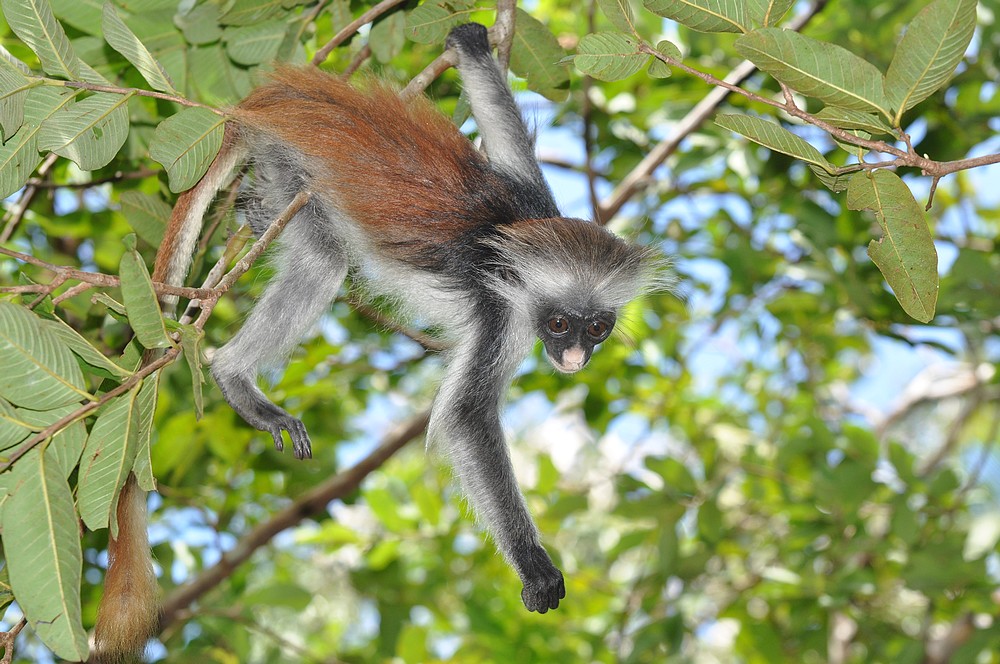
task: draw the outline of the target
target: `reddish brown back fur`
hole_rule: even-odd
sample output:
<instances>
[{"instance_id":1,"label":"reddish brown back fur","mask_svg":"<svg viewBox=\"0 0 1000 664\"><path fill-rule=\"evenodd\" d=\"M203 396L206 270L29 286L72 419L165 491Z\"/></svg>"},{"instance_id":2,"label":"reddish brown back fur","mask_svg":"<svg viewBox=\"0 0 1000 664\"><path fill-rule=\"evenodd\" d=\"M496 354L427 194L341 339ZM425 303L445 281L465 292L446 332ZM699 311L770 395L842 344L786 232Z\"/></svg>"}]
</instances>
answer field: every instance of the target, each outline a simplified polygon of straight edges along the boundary
<instances>
[{"instance_id":1,"label":"reddish brown back fur","mask_svg":"<svg viewBox=\"0 0 1000 664\"><path fill-rule=\"evenodd\" d=\"M356 221L368 227L368 235L390 244L412 242L415 235L446 240L467 229L481 217L483 184L503 190L487 163L455 126L424 97L403 101L386 84L370 81L363 90L315 69L279 69L272 82L255 90L233 113L240 123L251 130L247 133L251 145L271 134L303 155L313 178L309 184L320 197L336 191L335 201Z\"/></svg>"}]
</instances>

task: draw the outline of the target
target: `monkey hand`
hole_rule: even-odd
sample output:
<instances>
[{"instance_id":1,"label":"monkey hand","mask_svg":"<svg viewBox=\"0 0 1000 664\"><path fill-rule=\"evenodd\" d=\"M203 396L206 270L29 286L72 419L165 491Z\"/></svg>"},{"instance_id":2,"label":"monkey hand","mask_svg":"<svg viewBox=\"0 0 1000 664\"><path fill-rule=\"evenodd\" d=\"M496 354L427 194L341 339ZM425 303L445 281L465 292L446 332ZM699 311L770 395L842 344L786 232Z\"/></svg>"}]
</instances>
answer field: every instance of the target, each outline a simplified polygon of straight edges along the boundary
<instances>
[{"instance_id":1,"label":"monkey hand","mask_svg":"<svg viewBox=\"0 0 1000 664\"><path fill-rule=\"evenodd\" d=\"M447 36L445 44L446 48L454 48L461 55L479 53L489 54L490 49L487 30L484 26L477 23L466 23L453 28Z\"/></svg>"},{"instance_id":2,"label":"monkey hand","mask_svg":"<svg viewBox=\"0 0 1000 664\"><path fill-rule=\"evenodd\" d=\"M281 415L273 415L267 420L263 422L264 428L260 429L271 433L276 450L283 451L284 447L282 436L282 431L288 431L293 447L293 453L296 459L312 458L311 442L304 424L300 420L280 409Z\"/></svg>"},{"instance_id":3,"label":"monkey hand","mask_svg":"<svg viewBox=\"0 0 1000 664\"><path fill-rule=\"evenodd\" d=\"M543 614L549 610L557 608L561 599L566 596L563 574L552 562L545 549L538 545L536 550L529 554L528 559L519 569L519 575L524 586L521 593L522 600L529 611L536 611Z\"/></svg>"}]
</instances>

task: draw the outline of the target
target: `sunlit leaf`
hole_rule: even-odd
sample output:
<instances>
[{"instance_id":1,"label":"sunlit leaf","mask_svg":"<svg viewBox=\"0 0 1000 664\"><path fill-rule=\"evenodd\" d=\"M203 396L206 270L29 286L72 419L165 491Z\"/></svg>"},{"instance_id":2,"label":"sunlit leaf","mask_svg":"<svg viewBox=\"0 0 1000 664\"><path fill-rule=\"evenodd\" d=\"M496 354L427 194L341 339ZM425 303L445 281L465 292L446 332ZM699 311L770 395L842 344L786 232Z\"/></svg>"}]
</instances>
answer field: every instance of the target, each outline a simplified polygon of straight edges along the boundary
<instances>
[{"instance_id":1,"label":"sunlit leaf","mask_svg":"<svg viewBox=\"0 0 1000 664\"><path fill-rule=\"evenodd\" d=\"M29 407L35 410L46 410L92 398L87 392L80 367L70 350L53 334L44 327L41 320L26 308L4 301L0 301L0 366L4 367L0 374L0 396L13 404Z\"/></svg>"},{"instance_id":2,"label":"sunlit leaf","mask_svg":"<svg viewBox=\"0 0 1000 664\"><path fill-rule=\"evenodd\" d=\"M736 50L760 68L803 95L816 98L826 103L857 111L878 112L890 118L890 104L884 93L882 73L871 64L839 46L810 38L795 32L776 28L763 28L742 36L735 42Z\"/></svg>"},{"instance_id":3,"label":"sunlit leaf","mask_svg":"<svg viewBox=\"0 0 1000 664\"><path fill-rule=\"evenodd\" d=\"M157 296L147 269L141 257L135 249L133 244L123 253L119 267L122 294L129 321L137 337L145 348L165 348L172 345L166 334L162 313L159 306ZM134 244L134 235L131 240Z\"/></svg>"},{"instance_id":4,"label":"sunlit leaf","mask_svg":"<svg viewBox=\"0 0 1000 664\"><path fill-rule=\"evenodd\" d=\"M716 123L725 128L740 134L770 149L792 156L830 171L835 168L818 150L806 141L780 126L777 123L746 115L721 114L716 117Z\"/></svg>"},{"instance_id":5,"label":"sunlit leaf","mask_svg":"<svg viewBox=\"0 0 1000 664\"><path fill-rule=\"evenodd\" d=\"M578 45L578 53L574 59L574 64L583 72L601 80L610 81L623 79L637 72L646 62L649 57L639 52L637 43L633 38L619 33L593 33L585 36Z\"/></svg>"},{"instance_id":6,"label":"sunlit leaf","mask_svg":"<svg viewBox=\"0 0 1000 664\"><path fill-rule=\"evenodd\" d=\"M221 146L225 121L223 117L205 108L196 107L183 110L164 121L157 127L150 148L150 157L164 166L167 171L171 191L178 192L189 189L197 183L207 170Z\"/></svg>"},{"instance_id":7,"label":"sunlit leaf","mask_svg":"<svg viewBox=\"0 0 1000 664\"><path fill-rule=\"evenodd\" d=\"M727 32L740 33L750 30L750 17L746 2L742 0L644 0L645 7L657 15L674 20L694 30L705 32Z\"/></svg>"},{"instance_id":8,"label":"sunlit leaf","mask_svg":"<svg viewBox=\"0 0 1000 664\"><path fill-rule=\"evenodd\" d=\"M882 229L883 236L869 244L868 253L885 278L903 309L912 317L922 322L929 322L934 316L938 292L937 252L926 221L926 216L908 188L897 175L885 170L879 170L871 174L861 171L851 178L847 194L847 202L850 209L857 210L871 209Z\"/></svg>"},{"instance_id":9,"label":"sunlit leaf","mask_svg":"<svg viewBox=\"0 0 1000 664\"><path fill-rule=\"evenodd\" d=\"M61 108L47 119L42 126L38 138L40 150L48 150L72 160L84 170L94 170L106 165L115 157L127 138L129 127L127 104L129 96L109 93L97 93L80 101Z\"/></svg>"},{"instance_id":10,"label":"sunlit leaf","mask_svg":"<svg viewBox=\"0 0 1000 664\"><path fill-rule=\"evenodd\" d=\"M972 39L976 25L977 0L936 0L923 9L908 26L897 48L885 77L885 93L896 110L894 124L899 125L903 113L932 94L946 83L963 57Z\"/></svg>"},{"instance_id":11,"label":"sunlit leaf","mask_svg":"<svg viewBox=\"0 0 1000 664\"><path fill-rule=\"evenodd\" d=\"M565 54L552 32L542 23L519 8L516 15L515 30L510 65L513 72L527 79L528 88L552 100L559 101L565 99L569 83L569 74L567 66L561 62Z\"/></svg>"},{"instance_id":12,"label":"sunlit leaf","mask_svg":"<svg viewBox=\"0 0 1000 664\"><path fill-rule=\"evenodd\" d=\"M177 94L173 83L164 68L147 48L119 17L114 5L109 0L104 3L102 15L103 36L109 45L124 56L132 65L136 67L153 89L166 93Z\"/></svg>"},{"instance_id":13,"label":"sunlit leaf","mask_svg":"<svg viewBox=\"0 0 1000 664\"><path fill-rule=\"evenodd\" d=\"M47 0L0 0L0 7L11 30L33 50L38 57L44 71L51 75L75 81L79 76L81 63L72 46L64 30L55 17Z\"/></svg>"},{"instance_id":14,"label":"sunlit leaf","mask_svg":"<svg viewBox=\"0 0 1000 664\"><path fill-rule=\"evenodd\" d=\"M87 636L82 624L80 589L82 573L82 555L78 523L71 491L60 465L39 449L35 449L17 462L2 513L2 527L5 545L4 553L9 572L11 586L23 613L37 636L59 657L72 661L86 660L89 654Z\"/></svg>"},{"instance_id":15,"label":"sunlit leaf","mask_svg":"<svg viewBox=\"0 0 1000 664\"><path fill-rule=\"evenodd\" d=\"M81 517L91 531L111 526L112 537L117 535L117 519L110 518L117 505L120 490L133 466L137 450L138 422L138 389L132 389L102 407L90 433L83 451L80 466L78 500Z\"/></svg>"}]
</instances>

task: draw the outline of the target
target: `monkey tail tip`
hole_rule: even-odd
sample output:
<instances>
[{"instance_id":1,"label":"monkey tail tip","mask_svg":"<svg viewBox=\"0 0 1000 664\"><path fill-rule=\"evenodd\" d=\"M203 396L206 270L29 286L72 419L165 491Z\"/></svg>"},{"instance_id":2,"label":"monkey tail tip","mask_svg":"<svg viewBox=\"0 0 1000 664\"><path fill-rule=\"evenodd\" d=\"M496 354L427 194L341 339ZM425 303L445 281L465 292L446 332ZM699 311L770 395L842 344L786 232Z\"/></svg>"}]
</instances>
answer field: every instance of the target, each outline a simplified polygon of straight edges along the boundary
<instances>
[{"instance_id":1,"label":"monkey tail tip","mask_svg":"<svg viewBox=\"0 0 1000 664\"><path fill-rule=\"evenodd\" d=\"M159 621L159 593L146 531L146 492L138 488L134 476L130 476L120 495L117 513L118 521L118 537L108 542L109 565L105 580L104 593L98 611L91 664L128 664L140 661L148 640L156 631Z\"/></svg>"}]
</instances>

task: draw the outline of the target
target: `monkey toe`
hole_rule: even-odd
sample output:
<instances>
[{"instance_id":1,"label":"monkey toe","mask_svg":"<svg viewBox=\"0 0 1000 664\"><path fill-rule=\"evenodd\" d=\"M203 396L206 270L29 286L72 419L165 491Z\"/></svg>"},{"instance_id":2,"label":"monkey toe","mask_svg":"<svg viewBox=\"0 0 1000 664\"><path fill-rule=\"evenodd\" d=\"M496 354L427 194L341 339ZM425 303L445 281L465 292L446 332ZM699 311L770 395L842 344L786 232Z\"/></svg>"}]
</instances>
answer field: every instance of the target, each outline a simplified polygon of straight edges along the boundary
<instances>
[{"instance_id":1,"label":"monkey toe","mask_svg":"<svg viewBox=\"0 0 1000 664\"><path fill-rule=\"evenodd\" d=\"M303 459L312 458L311 443L306 429L303 423L296 419L293 424L289 427L289 434L292 440L294 456L298 459Z\"/></svg>"}]
</instances>

